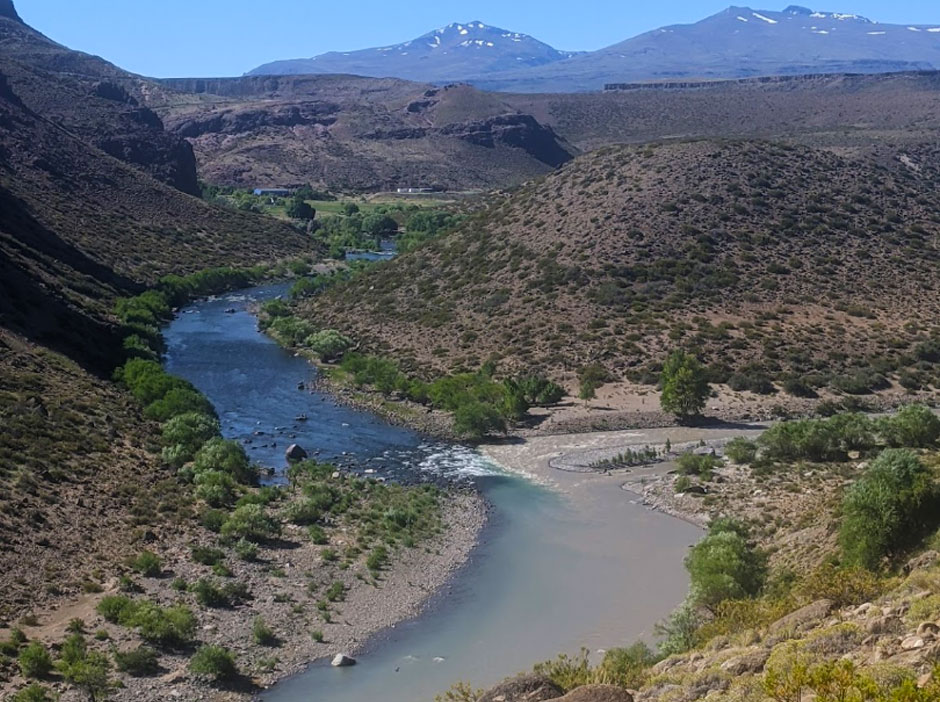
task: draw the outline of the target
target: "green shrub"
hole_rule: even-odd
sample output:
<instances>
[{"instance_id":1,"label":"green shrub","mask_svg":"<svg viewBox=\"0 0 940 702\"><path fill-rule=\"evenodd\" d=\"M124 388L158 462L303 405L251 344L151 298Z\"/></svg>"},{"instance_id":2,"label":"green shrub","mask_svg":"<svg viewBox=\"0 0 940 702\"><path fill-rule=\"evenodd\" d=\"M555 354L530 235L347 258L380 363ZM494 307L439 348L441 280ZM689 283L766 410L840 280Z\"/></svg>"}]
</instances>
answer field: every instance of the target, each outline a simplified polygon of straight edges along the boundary
<instances>
[{"instance_id":1,"label":"green shrub","mask_svg":"<svg viewBox=\"0 0 940 702\"><path fill-rule=\"evenodd\" d=\"M134 677L144 677L157 674L160 669L157 652L151 648L143 645L124 652L115 650L114 657L117 669Z\"/></svg>"},{"instance_id":2,"label":"green shrub","mask_svg":"<svg viewBox=\"0 0 940 702\"><path fill-rule=\"evenodd\" d=\"M208 566L212 566L222 561L225 555L223 551L219 549L205 546L198 545L191 548L192 559L197 563Z\"/></svg>"},{"instance_id":3,"label":"green shrub","mask_svg":"<svg viewBox=\"0 0 940 702\"><path fill-rule=\"evenodd\" d=\"M32 683L28 686L21 690L11 697L12 702L53 702L56 698L50 695L47 689L36 683Z\"/></svg>"},{"instance_id":4,"label":"green shrub","mask_svg":"<svg viewBox=\"0 0 940 702\"><path fill-rule=\"evenodd\" d=\"M333 329L327 329L318 332L307 337L304 344L318 355L322 362L330 362L342 357L343 354L353 346L353 341L348 337Z\"/></svg>"},{"instance_id":5,"label":"green shrub","mask_svg":"<svg viewBox=\"0 0 940 702\"><path fill-rule=\"evenodd\" d=\"M216 681L226 681L238 677L238 671L234 656L227 648L215 645L204 645L199 648L190 661L189 668L194 674L206 676Z\"/></svg>"},{"instance_id":6,"label":"green shrub","mask_svg":"<svg viewBox=\"0 0 940 702\"><path fill-rule=\"evenodd\" d=\"M806 460L819 462L844 460L849 451L868 451L876 445L875 426L866 416L855 413L846 413L826 419L811 419L782 422L771 427L758 438L758 443L764 448L766 457L771 460L788 461Z\"/></svg>"},{"instance_id":7,"label":"green shrub","mask_svg":"<svg viewBox=\"0 0 940 702\"><path fill-rule=\"evenodd\" d=\"M164 453L164 460L175 468L179 468L193 459L198 450L210 439L218 436L220 429L218 421L212 416L196 412L187 412L171 418L162 426L162 438L165 446Z\"/></svg>"},{"instance_id":8,"label":"green shrub","mask_svg":"<svg viewBox=\"0 0 940 702\"><path fill-rule=\"evenodd\" d=\"M580 369L578 373L579 385L579 395L580 399L587 400L593 399L596 395L596 390L610 380L610 374L604 367L597 364L591 364Z\"/></svg>"},{"instance_id":9,"label":"green shrub","mask_svg":"<svg viewBox=\"0 0 940 702\"><path fill-rule=\"evenodd\" d=\"M244 561L253 561L257 559L258 552L258 548L256 544L252 543L244 538L242 538L235 544L234 549L238 558Z\"/></svg>"},{"instance_id":10,"label":"green shrub","mask_svg":"<svg viewBox=\"0 0 940 702\"><path fill-rule=\"evenodd\" d=\"M639 642L625 648L618 648L610 649L606 652L597 672L598 681L603 683L616 685L623 688L636 689L642 687L648 677L648 669L657 662L657 658L645 643Z\"/></svg>"},{"instance_id":11,"label":"green shrub","mask_svg":"<svg viewBox=\"0 0 940 702\"><path fill-rule=\"evenodd\" d=\"M206 442L195 455L193 463L193 470L195 474L207 471L217 471L226 473L239 483L246 484L254 484L257 480L257 471L250 466L249 459L243 448L238 442L215 437Z\"/></svg>"},{"instance_id":12,"label":"green shrub","mask_svg":"<svg viewBox=\"0 0 940 702\"><path fill-rule=\"evenodd\" d=\"M256 644L264 646L277 646L279 642L278 638L270 628L266 624L263 618L259 616L254 619L252 633L253 640Z\"/></svg>"},{"instance_id":13,"label":"green shrub","mask_svg":"<svg viewBox=\"0 0 940 702\"><path fill-rule=\"evenodd\" d=\"M758 447L756 443L743 437L737 437L729 442L725 447L724 452L727 457L735 464L740 465L748 465L754 462L757 457Z\"/></svg>"},{"instance_id":14,"label":"green shrub","mask_svg":"<svg viewBox=\"0 0 940 702\"><path fill-rule=\"evenodd\" d=\"M313 640L318 643L323 643L325 639L322 630L315 630L311 632L311 636Z\"/></svg>"},{"instance_id":15,"label":"green shrub","mask_svg":"<svg viewBox=\"0 0 940 702\"><path fill-rule=\"evenodd\" d=\"M686 475L680 475L676 480L674 484L674 490L677 494L686 492L691 488L693 483L690 478Z\"/></svg>"},{"instance_id":16,"label":"green shrub","mask_svg":"<svg viewBox=\"0 0 940 702\"><path fill-rule=\"evenodd\" d=\"M23 676L27 678L42 678L49 674L53 666L53 662L48 650L41 642L36 641L32 641L21 650L18 657L18 662L20 670Z\"/></svg>"},{"instance_id":17,"label":"green shrub","mask_svg":"<svg viewBox=\"0 0 940 702\"><path fill-rule=\"evenodd\" d=\"M331 602L337 602L345 599L346 588L343 582L336 581L327 589L326 596L327 600Z\"/></svg>"},{"instance_id":18,"label":"green shrub","mask_svg":"<svg viewBox=\"0 0 940 702\"><path fill-rule=\"evenodd\" d=\"M131 568L146 577L158 577L162 572L162 561L156 554L145 550L140 553L131 563Z\"/></svg>"},{"instance_id":19,"label":"green shrub","mask_svg":"<svg viewBox=\"0 0 940 702\"><path fill-rule=\"evenodd\" d=\"M747 531L741 524L725 520L717 520L711 524L708 535L691 549L685 560L685 565L690 574L691 586L691 599L697 604L712 608L723 600L739 599L756 595L763 586L766 576L766 555L749 544Z\"/></svg>"},{"instance_id":20,"label":"green shrub","mask_svg":"<svg viewBox=\"0 0 940 702\"><path fill-rule=\"evenodd\" d=\"M144 410L145 416L156 421L165 422L177 416L190 413L207 414L213 412L213 408L207 399L197 390L191 387L172 387L162 397L147 405Z\"/></svg>"},{"instance_id":21,"label":"green shrub","mask_svg":"<svg viewBox=\"0 0 940 702\"><path fill-rule=\"evenodd\" d=\"M865 568L838 566L831 563L824 563L803 577L794 589L798 596L807 601L816 601L822 599L832 600L838 607L858 605L876 598L885 588L885 582L875 574Z\"/></svg>"},{"instance_id":22,"label":"green shrub","mask_svg":"<svg viewBox=\"0 0 940 702\"><path fill-rule=\"evenodd\" d=\"M308 528L308 535L312 542L317 545L324 545L328 543L328 538L323 528L317 525L313 525Z\"/></svg>"},{"instance_id":23,"label":"green shrub","mask_svg":"<svg viewBox=\"0 0 940 702\"><path fill-rule=\"evenodd\" d=\"M931 514L937 503L937 491L929 471L912 451L900 449L887 449L878 456L854 485L847 491L843 501L843 517L840 532L840 540L847 564L876 569L884 558L892 555L936 523L936 517Z\"/></svg>"},{"instance_id":24,"label":"green shrub","mask_svg":"<svg viewBox=\"0 0 940 702\"><path fill-rule=\"evenodd\" d=\"M217 470L205 470L195 474L193 481L195 485L194 497L203 500L211 507L223 507L233 504L236 494L237 484L234 478L228 473Z\"/></svg>"},{"instance_id":25,"label":"green shrub","mask_svg":"<svg viewBox=\"0 0 940 702\"><path fill-rule=\"evenodd\" d=\"M382 569L388 559L388 549L384 546L381 545L374 548L367 558L366 563L367 566L371 571L376 572Z\"/></svg>"},{"instance_id":26,"label":"green shrub","mask_svg":"<svg viewBox=\"0 0 940 702\"><path fill-rule=\"evenodd\" d=\"M123 625L137 628L142 638L152 644L167 648L184 647L191 642L195 632L196 620L189 608L184 605L179 605L163 608L149 601L144 601L137 604L128 620L120 621Z\"/></svg>"},{"instance_id":27,"label":"green shrub","mask_svg":"<svg viewBox=\"0 0 940 702\"><path fill-rule=\"evenodd\" d=\"M208 530L215 533L220 533L229 515L225 511L217 509L208 509L203 512L200 520L202 525Z\"/></svg>"},{"instance_id":28,"label":"green shrub","mask_svg":"<svg viewBox=\"0 0 940 702\"><path fill-rule=\"evenodd\" d=\"M929 448L937 445L940 440L940 419L927 407L920 405L913 405L902 408L893 416L885 417L879 420L877 426L882 438L889 447L898 448Z\"/></svg>"},{"instance_id":29,"label":"green shrub","mask_svg":"<svg viewBox=\"0 0 940 702\"><path fill-rule=\"evenodd\" d=\"M97 604L96 611L107 621L111 623L123 623L128 620L136 608L132 599L123 595L106 596Z\"/></svg>"},{"instance_id":30,"label":"green shrub","mask_svg":"<svg viewBox=\"0 0 940 702\"><path fill-rule=\"evenodd\" d=\"M81 661L86 657L87 651L87 645L84 637L80 634L71 634L64 642L61 649L59 663L67 667Z\"/></svg>"},{"instance_id":31,"label":"green shrub","mask_svg":"<svg viewBox=\"0 0 940 702\"><path fill-rule=\"evenodd\" d=\"M233 511L221 529L221 533L225 536L257 542L267 540L278 536L280 532L280 526L276 520L269 516L261 505L250 504L238 507Z\"/></svg>"},{"instance_id":32,"label":"green shrub","mask_svg":"<svg viewBox=\"0 0 940 702\"><path fill-rule=\"evenodd\" d=\"M686 600L663 621L656 624L655 633L662 638L659 647L659 651L662 656L666 656L683 653L694 647L697 642L697 633L703 622L702 617L697 606L689 600Z\"/></svg>"},{"instance_id":33,"label":"green shrub","mask_svg":"<svg viewBox=\"0 0 940 702\"><path fill-rule=\"evenodd\" d=\"M721 460L717 458L714 454L706 454L684 453L677 460L677 464L681 473L685 475L695 475L709 478L714 470L722 465Z\"/></svg>"},{"instance_id":34,"label":"green shrub","mask_svg":"<svg viewBox=\"0 0 940 702\"><path fill-rule=\"evenodd\" d=\"M17 655L21 646L27 641L27 638L21 629L14 627L11 631L9 638L6 641L0 642L0 656L8 656L13 657Z\"/></svg>"},{"instance_id":35,"label":"green shrub","mask_svg":"<svg viewBox=\"0 0 940 702\"><path fill-rule=\"evenodd\" d=\"M866 395L889 387L889 384L883 376L870 370L864 370L848 375L843 375L835 377L831 383L834 388L844 393L851 395Z\"/></svg>"}]
</instances>

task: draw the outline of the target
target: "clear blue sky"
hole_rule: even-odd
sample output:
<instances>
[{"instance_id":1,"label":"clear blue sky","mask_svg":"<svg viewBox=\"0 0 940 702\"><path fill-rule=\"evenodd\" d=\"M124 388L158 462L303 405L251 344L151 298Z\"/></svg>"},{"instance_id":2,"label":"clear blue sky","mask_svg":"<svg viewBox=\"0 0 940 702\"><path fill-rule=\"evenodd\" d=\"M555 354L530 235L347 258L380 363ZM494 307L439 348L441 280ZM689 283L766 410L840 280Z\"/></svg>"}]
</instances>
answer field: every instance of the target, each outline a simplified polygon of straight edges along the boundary
<instances>
[{"instance_id":1,"label":"clear blue sky","mask_svg":"<svg viewBox=\"0 0 940 702\"><path fill-rule=\"evenodd\" d=\"M366 48L404 41L451 22L476 20L534 36L562 50L595 50L662 25L695 21L733 4L748 5L756 9L781 9L790 2L748 2L744 0L580 0L474 0L467 2L440 0L14 0L22 19L54 40L74 48L102 56L128 70L155 77L239 75L270 60L313 56L327 51ZM828 0L818 6L805 0L795 2L815 9L861 14L881 22L940 24L939 0Z\"/></svg>"}]
</instances>

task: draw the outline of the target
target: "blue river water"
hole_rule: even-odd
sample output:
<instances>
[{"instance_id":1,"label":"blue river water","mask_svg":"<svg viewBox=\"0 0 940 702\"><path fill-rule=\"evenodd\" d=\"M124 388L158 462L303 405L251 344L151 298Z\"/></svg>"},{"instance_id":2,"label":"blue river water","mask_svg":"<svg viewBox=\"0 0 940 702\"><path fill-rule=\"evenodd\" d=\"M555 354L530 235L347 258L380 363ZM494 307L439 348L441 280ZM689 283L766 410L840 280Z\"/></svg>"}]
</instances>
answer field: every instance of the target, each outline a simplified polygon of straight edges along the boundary
<instances>
[{"instance_id":1,"label":"blue river water","mask_svg":"<svg viewBox=\"0 0 940 702\"><path fill-rule=\"evenodd\" d=\"M168 370L194 383L216 407L225 436L243 442L252 459L279 472L285 466L284 449L296 442L321 459L407 481L451 479L473 482L491 505L491 520L469 562L422 616L379 634L365 647L355 668L332 669L325 660L313 662L306 672L285 681L262 695L269 702L430 702L457 680L485 686L562 652L575 653L583 646L593 651L651 638L653 625L681 600L689 584L681 562L687 548L700 537L697 528L638 506L634 496L605 481L571 485L565 490L551 490L495 466L470 447L440 442L390 424L370 414L339 405L326 395L307 389L317 370L259 332L249 305L284 293L286 285L272 285L201 302L183 311L166 331Z\"/></svg>"}]
</instances>

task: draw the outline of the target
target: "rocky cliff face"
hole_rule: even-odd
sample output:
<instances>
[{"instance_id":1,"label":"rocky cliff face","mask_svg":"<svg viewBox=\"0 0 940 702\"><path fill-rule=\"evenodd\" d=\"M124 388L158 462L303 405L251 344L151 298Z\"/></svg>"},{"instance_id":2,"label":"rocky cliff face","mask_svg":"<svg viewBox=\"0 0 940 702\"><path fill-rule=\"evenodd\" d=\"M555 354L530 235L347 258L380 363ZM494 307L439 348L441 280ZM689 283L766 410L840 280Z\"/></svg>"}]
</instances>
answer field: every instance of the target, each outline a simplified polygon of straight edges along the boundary
<instances>
[{"instance_id":1,"label":"rocky cliff face","mask_svg":"<svg viewBox=\"0 0 940 702\"><path fill-rule=\"evenodd\" d=\"M12 0L0 0L0 17L5 17L14 20L18 22L22 22L16 10Z\"/></svg>"}]
</instances>

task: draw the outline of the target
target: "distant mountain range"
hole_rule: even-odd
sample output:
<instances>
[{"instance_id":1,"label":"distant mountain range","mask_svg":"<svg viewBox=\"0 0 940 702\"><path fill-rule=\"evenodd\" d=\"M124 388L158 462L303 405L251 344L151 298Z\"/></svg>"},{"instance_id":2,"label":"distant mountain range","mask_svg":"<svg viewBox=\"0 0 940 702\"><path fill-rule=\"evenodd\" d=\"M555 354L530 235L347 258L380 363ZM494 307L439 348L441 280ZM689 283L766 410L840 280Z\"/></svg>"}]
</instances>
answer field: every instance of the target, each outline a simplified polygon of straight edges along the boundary
<instances>
[{"instance_id":1,"label":"distant mountain range","mask_svg":"<svg viewBox=\"0 0 940 702\"><path fill-rule=\"evenodd\" d=\"M454 23L398 45L347 52L330 52L312 58L277 61L252 70L248 75L321 74L350 74L374 77L393 77L424 82L462 82L471 77L538 67L571 58L576 53L560 51L530 36L487 25L478 20L467 23Z\"/></svg>"},{"instance_id":2,"label":"distant mountain range","mask_svg":"<svg viewBox=\"0 0 940 702\"><path fill-rule=\"evenodd\" d=\"M856 14L814 11L794 4L779 12L734 6L694 24L663 27L594 52L563 52L527 35L492 27L478 21L465 24L453 24L403 44L344 53L332 52L311 58L272 62L252 70L250 75L316 74L329 73L401 78L435 83L467 82L484 89L517 92L578 92L600 90L607 84L823 73L876 73L940 69L940 26L881 24Z\"/></svg>"}]
</instances>

